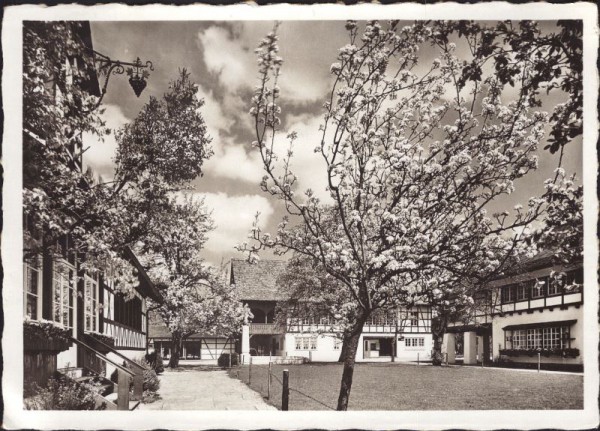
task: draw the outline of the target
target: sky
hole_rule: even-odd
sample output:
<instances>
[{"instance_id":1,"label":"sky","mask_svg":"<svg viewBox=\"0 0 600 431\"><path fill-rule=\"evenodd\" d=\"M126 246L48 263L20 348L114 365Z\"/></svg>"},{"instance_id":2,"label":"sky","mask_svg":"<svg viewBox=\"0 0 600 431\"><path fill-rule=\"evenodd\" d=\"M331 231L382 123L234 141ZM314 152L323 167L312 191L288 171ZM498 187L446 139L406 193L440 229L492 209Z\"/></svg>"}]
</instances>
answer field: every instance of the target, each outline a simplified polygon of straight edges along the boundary
<instances>
[{"instance_id":1,"label":"sky","mask_svg":"<svg viewBox=\"0 0 600 431\"><path fill-rule=\"evenodd\" d=\"M260 225L265 231L274 232L285 211L282 205L260 190L259 183L264 173L256 150L250 146L254 139L251 117L248 112L253 88L258 82L258 72L254 50L262 39L273 27L274 23L267 21L241 21L219 22L194 21L162 22L120 22L91 22L94 49L113 59L132 62L137 56L144 62L149 59L153 64L147 87L138 99L134 94L125 75L111 77L103 104L108 127L115 130L132 120L151 96L160 97L166 92L170 81L176 79L179 69L186 68L199 87L199 96L206 101L202 111L212 143L214 154L205 164L203 177L193 182L194 193L203 196L212 213L215 225L204 250L204 258L216 265L244 256L234 249L235 245L245 241L256 213L260 211ZM278 29L280 53L284 60L280 84L283 107L283 129L297 131L299 138L295 147L294 170L298 174L300 189L311 188L324 198L325 174L312 151L318 141L323 102L331 81L330 67L335 61L338 49L349 42L343 21L284 21ZM526 204L529 197L543 192L542 182L551 176L559 158L540 149L539 169L516 183L516 192L507 199L496 203L494 210L510 209L517 203ZM102 142L88 135L85 139L89 148L84 155L84 162L105 178L111 176L116 144L111 134ZM567 146L563 167L569 173L582 174L581 141L577 140ZM420 53L420 59L424 64L432 60L433 53L426 50ZM550 100L549 104L561 102L560 96ZM263 258L273 257L270 253L265 253Z\"/></svg>"}]
</instances>

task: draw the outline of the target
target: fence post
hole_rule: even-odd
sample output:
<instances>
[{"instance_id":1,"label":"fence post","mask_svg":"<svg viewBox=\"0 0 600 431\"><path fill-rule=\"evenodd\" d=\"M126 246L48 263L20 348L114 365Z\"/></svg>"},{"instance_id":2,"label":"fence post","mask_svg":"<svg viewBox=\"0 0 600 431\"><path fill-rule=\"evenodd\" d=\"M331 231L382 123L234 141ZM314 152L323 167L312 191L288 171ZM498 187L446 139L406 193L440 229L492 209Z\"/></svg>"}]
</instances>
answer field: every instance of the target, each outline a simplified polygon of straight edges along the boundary
<instances>
[{"instance_id":1,"label":"fence post","mask_svg":"<svg viewBox=\"0 0 600 431\"><path fill-rule=\"evenodd\" d=\"M125 372L118 368L118 373L117 406L118 410L129 410L129 376Z\"/></svg>"},{"instance_id":2,"label":"fence post","mask_svg":"<svg viewBox=\"0 0 600 431\"><path fill-rule=\"evenodd\" d=\"M267 399L270 400L271 384L271 377L272 365L270 361L268 367L267 386Z\"/></svg>"},{"instance_id":3,"label":"fence post","mask_svg":"<svg viewBox=\"0 0 600 431\"><path fill-rule=\"evenodd\" d=\"M130 400L137 401L141 401L143 397L143 374L144 370L138 369L134 371L133 384L133 395Z\"/></svg>"},{"instance_id":4,"label":"fence post","mask_svg":"<svg viewBox=\"0 0 600 431\"><path fill-rule=\"evenodd\" d=\"M539 352L537 353L538 359L538 365L537 369L538 373L540 372L541 362L541 353Z\"/></svg>"},{"instance_id":5,"label":"fence post","mask_svg":"<svg viewBox=\"0 0 600 431\"><path fill-rule=\"evenodd\" d=\"M232 366L232 353L230 352L228 356L229 368L233 367Z\"/></svg>"},{"instance_id":6,"label":"fence post","mask_svg":"<svg viewBox=\"0 0 600 431\"><path fill-rule=\"evenodd\" d=\"M448 365L448 353L445 353L445 361L447 367Z\"/></svg>"},{"instance_id":7,"label":"fence post","mask_svg":"<svg viewBox=\"0 0 600 431\"><path fill-rule=\"evenodd\" d=\"M251 377L252 361L252 356L249 356L249 370L248 385L252 384L251 383Z\"/></svg>"},{"instance_id":8,"label":"fence post","mask_svg":"<svg viewBox=\"0 0 600 431\"><path fill-rule=\"evenodd\" d=\"M283 376L282 403L282 411L288 411L289 403L289 372L286 368L283 371Z\"/></svg>"},{"instance_id":9,"label":"fence post","mask_svg":"<svg viewBox=\"0 0 600 431\"><path fill-rule=\"evenodd\" d=\"M420 365L420 360L419 351L417 354L417 365Z\"/></svg>"}]
</instances>

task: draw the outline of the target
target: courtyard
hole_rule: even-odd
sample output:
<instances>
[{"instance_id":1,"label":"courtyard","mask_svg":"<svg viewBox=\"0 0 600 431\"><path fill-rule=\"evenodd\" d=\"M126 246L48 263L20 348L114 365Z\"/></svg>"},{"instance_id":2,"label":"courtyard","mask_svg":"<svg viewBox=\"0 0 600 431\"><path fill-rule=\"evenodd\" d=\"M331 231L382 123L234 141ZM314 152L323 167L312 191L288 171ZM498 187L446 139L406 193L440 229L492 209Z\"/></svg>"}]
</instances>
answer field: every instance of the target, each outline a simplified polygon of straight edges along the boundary
<instances>
[{"instance_id":1,"label":"courtyard","mask_svg":"<svg viewBox=\"0 0 600 431\"><path fill-rule=\"evenodd\" d=\"M446 367L435 367L428 365L390 364L356 364L348 410L499 410L555 410L583 408L583 374L575 374L492 368L450 366ZM282 388L281 381L283 369L289 369L289 410L335 410L342 373L342 364L330 364L272 365L272 382L269 403L280 409ZM267 398L268 365L252 365L250 387ZM248 384L249 367L242 367L228 371L230 376Z\"/></svg>"}]
</instances>

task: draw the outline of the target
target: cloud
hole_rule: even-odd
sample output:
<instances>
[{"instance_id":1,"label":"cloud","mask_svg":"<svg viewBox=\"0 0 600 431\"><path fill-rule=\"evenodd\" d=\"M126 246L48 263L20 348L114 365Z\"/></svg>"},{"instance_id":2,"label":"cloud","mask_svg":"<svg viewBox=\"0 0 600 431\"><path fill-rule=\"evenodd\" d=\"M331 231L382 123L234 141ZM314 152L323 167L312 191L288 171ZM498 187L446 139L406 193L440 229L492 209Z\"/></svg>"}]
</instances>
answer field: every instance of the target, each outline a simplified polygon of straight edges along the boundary
<instances>
[{"instance_id":1,"label":"cloud","mask_svg":"<svg viewBox=\"0 0 600 431\"><path fill-rule=\"evenodd\" d=\"M198 99L204 99L204 104L200 111L204 119L210 136L214 139L218 138L221 133L227 131L233 123L233 119L225 114L220 103L215 99L213 91L205 89L201 86L198 86L198 90L196 95Z\"/></svg>"},{"instance_id":2,"label":"cloud","mask_svg":"<svg viewBox=\"0 0 600 431\"><path fill-rule=\"evenodd\" d=\"M246 53L238 40L233 39L225 28L216 26L212 26L207 29L199 33L198 37L203 49L203 55L204 61L209 71L219 75L219 79L222 85L231 91L235 91L247 84L247 78L249 67L249 60L251 56L247 51Z\"/></svg>"},{"instance_id":3,"label":"cloud","mask_svg":"<svg viewBox=\"0 0 600 431\"><path fill-rule=\"evenodd\" d=\"M291 164L291 168L298 179L298 192L305 193L303 192L310 188L318 198L325 202L329 202L331 198L329 193L326 189L328 183L327 178L327 166L320 153L314 153L315 147L319 146L322 138L322 132L318 129L323 119L319 116L306 115L290 116L286 120L288 132L295 131L298 137L294 143ZM283 133L279 135L279 142L276 152L282 156L289 146L283 138L286 135ZM329 142L326 136L326 142Z\"/></svg>"},{"instance_id":4,"label":"cloud","mask_svg":"<svg viewBox=\"0 0 600 431\"><path fill-rule=\"evenodd\" d=\"M83 154L84 167L88 166L97 174L107 178L112 178L114 174L114 159L117 149L117 143L115 137L115 131L130 121L124 114L120 107L112 104L106 104L102 106L106 109L101 116L106 123L106 126L111 130L111 134L105 137L102 143L97 136L87 133L83 133L83 149L89 148Z\"/></svg>"},{"instance_id":5,"label":"cloud","mask_svg":"<svg viewBox=\"0 0 600 431\"><path fill-rule=\"evenodd\" d=\"M212 212L212 217L216 228L209 233L209 239L204 248L213 259L224 255L228 256L235 252L234 246L248 240L248 235L256 214L260 211L259 226L264 229L274 212L270 202L265 197L258 195L247 195L231 196L222 192L215 193L197 193L198 197L203 197L205 204Z\"/></svg>"},{"instance_id":6,"label":"cloud","mask_svg":"<svg viewBox=\"0 0 600 431\"><path fill-rule=\"evenodd\" d=\"M235 180L239 180L247 182L254 183L258 185L264 173L261 160L257 150L248 154L242 144L237 143L221 139L218 143L213 141L213 147L214 155L205 163L205 171L215 176Z\"/></svg>"},{"instance_id":7,"label":"cloud","mask_svg":"<svg viewBox=\"0 0 600 431\"><path fill-rule=\"evenodd\" d=\"M267 22L254 23L244 22L235 24L231 32L224 27L214 25L200 32L198 36L205 64L210 72L218 75L219 82L226 92L233 94L243 89L253 89L258 82L258 72L254 50L262 39L271 29L271 24ZM280 45L284 54L284 64L279 82L282 98L293 103L303 103L312 102L325 96L329 79L329 59L324 62L321 51L314 49L321 36L313 33L307 25L296 26L290 23L285 23L280 30ZM298 32L303 33L299 37Z\"/></svg>"}]
</instances>

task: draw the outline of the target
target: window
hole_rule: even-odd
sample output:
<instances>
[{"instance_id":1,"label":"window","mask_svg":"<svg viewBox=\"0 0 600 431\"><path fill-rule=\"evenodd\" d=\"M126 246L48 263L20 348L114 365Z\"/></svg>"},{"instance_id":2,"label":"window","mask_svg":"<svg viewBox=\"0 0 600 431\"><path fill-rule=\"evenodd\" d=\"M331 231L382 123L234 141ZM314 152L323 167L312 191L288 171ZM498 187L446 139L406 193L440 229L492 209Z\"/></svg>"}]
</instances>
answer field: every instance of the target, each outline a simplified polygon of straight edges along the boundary
<instances>
[{"instance_id":1,"label":"window","mask_svg":"<svg viewBox=\"0 0 600 431\"><path fill-rule=\"evenodd\" d=\"M549 279L548 284L548 296L560 294L561 293L565 283L565 278L562 274L557 274L556 276Z\"/></svg>"},{"instance_id":2,"label":"window","mask_svg":"<svg viewBox=\"0 0 600 431\"><path fill-rule=\"evenodd\" d=\"M296 336L295 338L295 342L296 350L316 350L317 341L317 337L315 336Z\"/></svg>"},{"instance_id":3,"label":"window","mask_svg":"<svg viewBox=\"0 0 600 431\"><path fill-rule=\"evenodd\" d=\"M512 349L536 349L540 348L547 349L557 349L569 347L569 327L549 327L545 328L535 328L524 330L512 330Z\"/></svg>"},{"instance_id":4,"label":"window","mask_svg":"<svg viewBox=\"0 0 600 431\"><path fill-rule=\"evenodd\" d=\"M335 338L334 341L334 350L340 350L342 346L342 340Z\"/></svg>"},{"instance_id":5,"label":"window","mask_svg":"<svg viewBox=\"0 0 600 431\"><path fill-rule=\"evenodd\" d=\"M506 303L513 302L515 298L514 293L515 295L515 290L513 285L509 285L511 286L506 286L502 287L501 292L501 299L502 303Z\"/></svg>"},{"instance_id":6,"label":"window","mask_svg":"<svg viewBox=\"0 0 600 431\"><path fill-rule=\"evenodd\" d=\"M326 325L330 324L330 320L328 316L322 316L324 317L320 317L319 322L322 325Z\"/></svg>"},{"instance_id":7,"label":"window","mask_svg":"<svg viewBox=\"0 0 600 431\"><path fill-rule=\"evenodd\" d=\"M63 260L53 262L53 281L52 285L53 295L53 320L68 328L73 328L74 322L75 284L75 268Z\"/></svg>"},{"instance_id":8,"label":"window","mask_svg":"<svg viewBox=\"0 0 600 431\"><path fill-rule=\"evenodd\" d=\"M556 349L565 347L562 342L564 337L563 334L568 337L568 328L562 327L556 327L552 328L543 328L543 347L549 349Z\"/></svg>"},{"instance_id":9,"label":"window","mask_svg":"<svg viewBox=\"0 0 600 431\"><path fill-rule=\"evenodd\" d=\"M84 305L85 327L85 331L98 331L98 324L99 318L98 313L99 309L98 304L98 282L86 274L84 285Z\"/></svg>"},{"instance_id":10,"label":"window","mask_svg":"<svg viewBox=\"0 0 600 431\"><path fill-rule=\"evenodd\" d=\"M418 326L418 312L410 312L409 315L410 322L409 320L410 326Z\"/></svg>"},{"instance_id":11,"label":"window","mask_svg":"<svg viewBox=\"0 0 600 431\"><path fill-rule=\"evenodd\" d=\"M513 330L512 341L512 348L515 349L526 349L527 347L527 331L525 330L515 330L514 332Z\"/></svg>"},{"instance_id":12,"label":"window","mask_svg":"<svg viewBox=\"0 0 600 431\"><path fill-rule=\"evenodd\" d=\"M528 329L527 332L527 348L530 349L534 349L541 348L542 346L542 330L540 329Z\"/></svg>"},{"instance_id":13,"label":"window","mask_svg":"<svg viewBox=\"0 0 600 431\"><path fill-rule=\"evenodd\" d=\"M24 275L25 311L25 315L31 319L38 320L41 318L41 306L40 302L41 298L41 282L42 278L41 267L41 260L37 257L25 262L24 269Z\"/></svg>"},{"instance_id":14,"label":"window","mask_svg":"<svg viewBox=\"0 0 600 431\"><path fill-rule=\"evenodd\" d=\"M141 300L136 296L131 299L126 298L120 293L114 295L114 321L138 331L142 331L142 311Z\"/></svg>"},{"instance_id":15,"label":"window","mask_svg":"<svg viewBox=\"0 0 600 431\"><path fill-rule=\"evenodd\" d=\"M527 286L525 283L521 283L516 286L516 300L519 301L526 300L527 298Z\"/></svg>"},{"instance_id":16,"label":"window","mask_svg":"<svg viewBox=\"0 0 600 431\"><path fill-rule=\"evenodd\" d=\"M539 298L544 296L545 287L546 283L546 279L542 279L537 279L532 281L531 290L531 298Z\"/></svg>"},{"instance_id":17,"label":"window","mask_svg":"<svg viewBox=\"0 0 600 431\"><path fill-rule=\"evenodd\" d=\"M424 337L412 337L410 338L405 338L405 347L424 347Z\"/></svg>"}]
</instances>

